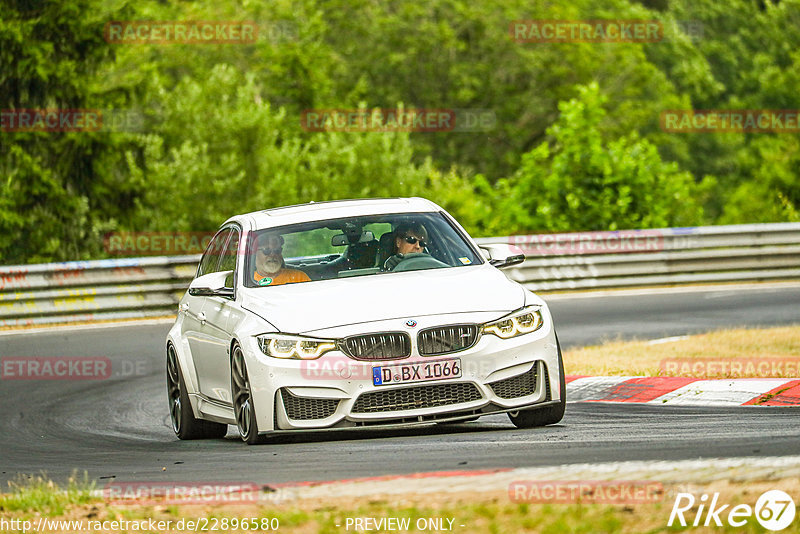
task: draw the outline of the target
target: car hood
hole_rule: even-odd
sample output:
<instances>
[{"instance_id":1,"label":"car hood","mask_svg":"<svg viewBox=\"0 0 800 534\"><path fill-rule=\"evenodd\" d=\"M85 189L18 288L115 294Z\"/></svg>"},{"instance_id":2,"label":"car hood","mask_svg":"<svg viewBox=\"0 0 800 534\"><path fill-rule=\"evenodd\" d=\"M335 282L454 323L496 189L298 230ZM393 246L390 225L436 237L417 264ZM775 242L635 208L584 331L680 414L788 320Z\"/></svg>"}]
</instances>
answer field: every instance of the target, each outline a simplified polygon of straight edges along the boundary
<instances>
[{"instance_id":1,"label":"car hood","mask_svg":"<svg viewBox=\"0 0 800 534\"><path fill-rule=\"evenodd\" d=\"M488 265L395 273L293 284L266 288L251 288L244 291L242 306L264 318L282 332L299 334L333 327L391 319L466 312L498 312L498 316L522 307L525 303L525 290L518 284L506 278L502 272Z\"/></svg>"}]
</instances>

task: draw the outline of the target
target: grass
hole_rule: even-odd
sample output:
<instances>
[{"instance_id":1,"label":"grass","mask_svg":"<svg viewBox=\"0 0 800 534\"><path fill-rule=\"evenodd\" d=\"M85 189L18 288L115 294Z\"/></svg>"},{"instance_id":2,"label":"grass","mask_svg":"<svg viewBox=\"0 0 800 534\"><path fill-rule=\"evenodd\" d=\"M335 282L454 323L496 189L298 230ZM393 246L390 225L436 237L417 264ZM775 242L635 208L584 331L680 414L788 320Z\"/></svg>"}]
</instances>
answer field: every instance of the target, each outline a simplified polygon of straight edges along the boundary
<instances>
[{"instance_id":1,"label":"grass","mask_svg":"<svg viewBox=\"0 0 800 534\"><path fill-rule=\"evenodd\" d=\"M752 517L745 527L735 527L725 524L726 514L721 515L722 527L705 528L690 526L699 511L698 505L685 514L688 527L666 526L676 497L674 491L665 492L664 498L656 502L632 504L540 504L512 502L504 492L440 493L436 494L377 496L359 499L332 496L328 499L303 500L280 504L156 506L115 506L104 503L100 497L88 497L81 490L75 497L79 499L68 502L56 486L42 479L29 484L15 486L11 494L2 497L4 503L10 500L25 504L27 514L6 508L0 511L0 522L23 517L31 518L30 512L46 513L49 518L81 521L88 525L88 521L136 520L173 521L206 519L211 524L224 518L278 519L278 532L335 534L367 531L356 529L353 521L357 518L392 518L409 521L409 532L508 533L526 532L548 534L575 533L646 533L699 532L748 533L764 531ZM719 503L755 505L759 495L770 489L782 489L791 495L797 495L800 485L797 479L785 478L776 480L752 481L741 483L727 481L715 482L693 490L697 495L720 493ZM49 501L57 501L63 505L58 511L44 499L30 496L50 493ZM795 520L783 533L800 534L800 520ZM372 523L373 532L387 532L393 530L376 528ZM433 529L431 520L447 528ZM245 531L228 527L226 531Z\"/></svg>"},{"instance_id":2,"label":"grass","mask_svg":"<svg viewBox=\"0 0 800 534\"><path fill-rule=\"evenodd\" d=\"M800 326L762 329L735 329L718 331L655 343L651 341L612 341L601 345L563 351L564 362L567 375L614 376L695 376L705 378L798 378L800 369Z\"/></svg>"},{"instance_id":3,"label":"grass","mask_svg":"<svg viewBox=\"0 0 800 534\"><path fill-rule=\"evenodd\" d=\"M81 479L76 475L70 477L66 486L62 488L42 475L29 477L20 476L14 481L9 483L9 492L0 494L0 513L13 512L36 512L49 515L61 515L69 507L88 503L94 500L91 493L94 489L94 483L90 482L86 474Z\"/></svg>"}]
</instances>

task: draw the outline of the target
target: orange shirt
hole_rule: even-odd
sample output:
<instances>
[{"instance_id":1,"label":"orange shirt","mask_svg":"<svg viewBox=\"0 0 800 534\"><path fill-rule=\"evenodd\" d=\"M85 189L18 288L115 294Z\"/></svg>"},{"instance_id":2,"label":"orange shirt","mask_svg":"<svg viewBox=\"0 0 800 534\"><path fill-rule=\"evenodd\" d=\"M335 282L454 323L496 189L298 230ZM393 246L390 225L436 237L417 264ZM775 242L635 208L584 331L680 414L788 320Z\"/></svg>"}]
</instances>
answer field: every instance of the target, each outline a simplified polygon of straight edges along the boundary
<instances>
[{"instance_id":1,"label":"orange shirt","mask_svg":"<svg viewBox=\"0 0 800 534\"><path fill-rule=\"evenodd\" d=\"M311 281L310 280L309 276L301 270L282 268L277 274L270 276L262 276L256 271L254 274L254 280L259 286L276 285L291 283Z\"/></svg>"}]
</instances>

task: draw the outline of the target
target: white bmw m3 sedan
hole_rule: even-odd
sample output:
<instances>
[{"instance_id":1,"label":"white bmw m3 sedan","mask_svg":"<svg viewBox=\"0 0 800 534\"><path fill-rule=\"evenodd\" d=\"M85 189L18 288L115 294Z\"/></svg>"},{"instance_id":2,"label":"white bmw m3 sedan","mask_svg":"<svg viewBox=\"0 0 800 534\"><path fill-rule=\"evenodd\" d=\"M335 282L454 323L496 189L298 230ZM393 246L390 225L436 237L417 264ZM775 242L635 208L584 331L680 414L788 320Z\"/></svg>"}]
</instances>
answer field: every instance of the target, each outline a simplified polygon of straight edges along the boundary
<instances>
[{"instance_id":1,"label":"white bmw m3 sedan","mask_svg":"<svg viewBox=\"0 0 800 534\"><path fill-rule=\"evenodd\" d=\"M271 209L232 217L221 226L202 257L195 277L179 304L178 316L166 339L167 390L173 431L181 439L222 437L233 424L244 441L254 445L273 433L472 420L484 415L506 413L517 428L555 424L562 419L567 401L561 350L546 302L506 276L498 269L523 262L524 255L504 244L478 246L454 218L434 203L419 197L321 202Z\"/></svg>"}]
</instances>

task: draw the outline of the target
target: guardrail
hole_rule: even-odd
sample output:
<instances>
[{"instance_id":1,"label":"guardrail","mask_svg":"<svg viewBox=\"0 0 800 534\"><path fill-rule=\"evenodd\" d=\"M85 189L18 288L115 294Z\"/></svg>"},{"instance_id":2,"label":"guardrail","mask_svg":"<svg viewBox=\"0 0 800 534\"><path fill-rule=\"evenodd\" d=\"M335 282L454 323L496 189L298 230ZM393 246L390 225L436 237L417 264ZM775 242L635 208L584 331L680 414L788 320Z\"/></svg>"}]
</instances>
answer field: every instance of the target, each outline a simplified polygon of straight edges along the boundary
<instances>
[{"instance_id":1,"label":"guardrail","mask_svg":"<svg viewBox=\"0 0 800 534\"><path fill-rule=\"evenodd\" d=\"M505 270L509 277L536 291L629 287L696 283L800 279L800 223L767 224L535 235L476 239L478 243L507 243L519 246L528 258L518 267ZM174 315L179 300L195 272L200 255L119 259L0 267L0 327Z\"/></svg>"},{"instance_id":2,"label":"guardrail","mask_svg":"<svg viewBox=\"0 0 800 534\"><path fill-rule=\"evenodd\" d=\"M99 260L0 267L0 326L19 326L67 322L75 322L167 316L175 314L178 302L196 271L200 255Z\"/></svg>"},{"instance_id":3,"label":"guardrail","mask_svg":"<svg viewBox=\"0 0 800 534\"><path fill-rule=\"evenodd\" d=\"M504 242L519 246L526 254L527 260L518 267L506 270L508 276L535 291L541 291L724 282L774 280L800 278L800 223L761 224L562 234L549 234L476 239L478 243Z\"/></svg>"}]
</instances>

